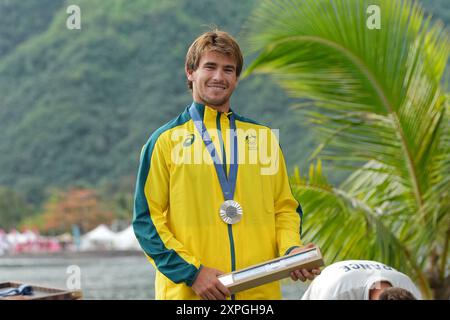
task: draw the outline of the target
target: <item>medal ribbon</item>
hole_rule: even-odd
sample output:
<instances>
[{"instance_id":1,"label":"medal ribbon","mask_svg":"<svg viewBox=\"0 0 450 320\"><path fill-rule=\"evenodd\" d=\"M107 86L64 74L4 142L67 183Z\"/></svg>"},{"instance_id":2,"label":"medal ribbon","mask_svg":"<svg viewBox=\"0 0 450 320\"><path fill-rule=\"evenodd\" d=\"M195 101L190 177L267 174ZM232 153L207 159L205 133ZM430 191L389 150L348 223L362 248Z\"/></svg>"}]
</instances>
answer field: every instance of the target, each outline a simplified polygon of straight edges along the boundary
<instances>
[{"instance_id":1,"label":"medal ribbon","mask_svg":"<svg viewBox=\"0 0 450 320\"><path fill-rule=\"evenodd\" d=\"M238 162L238 149L235 119L233 112L230 116L230 140L231 144L230 169L228 180L225 172L215 147L207 130L203 120L195 107L195 101L189 108L189 113L194 122L194 124L202 139L213 161L219 181L225 200L233 200L237 178Z\"/></svg>"}]
</instances>

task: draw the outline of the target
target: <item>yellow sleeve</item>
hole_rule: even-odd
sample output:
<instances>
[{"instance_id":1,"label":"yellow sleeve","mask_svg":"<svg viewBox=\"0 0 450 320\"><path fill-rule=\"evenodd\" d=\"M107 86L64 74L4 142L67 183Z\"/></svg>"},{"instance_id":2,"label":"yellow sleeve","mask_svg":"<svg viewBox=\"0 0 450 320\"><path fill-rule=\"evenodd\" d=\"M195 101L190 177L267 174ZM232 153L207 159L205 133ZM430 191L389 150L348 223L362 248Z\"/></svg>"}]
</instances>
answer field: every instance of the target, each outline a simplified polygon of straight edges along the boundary
<instances>
[{"instance_id":1,"label":"yellow sleeve","mask_svg":"<svg viewBox=\"0 0 450 320\"><path fill-rule=\"evenodd\" d=\"M200 268L200 261L186 250L182 243L177 240L167 225L166 214L169 204L170 144L164 140L164 134L156 131L142 150L140 164L136 184L134 207L133 226L135 234L143 250L159 271L172 281L176 283L184 282L191 287Z\"/></svg>"},{"instance_id":2,"label":"yellow sleeve","mask_svg":"<svg viewBox=\"0 0 450 320\"><path fill-rule=\"evenodd\" d=\"M275 211L277 243L279 256L282 256L290 252L295 247L302 246L301 237L301 223L302 215L301 206L294 197L290 188L288 175L284 158L281 148L279 146L279 165L277 173L275 176L274 190L275 194Z\"/></svg>"}]
</instances>

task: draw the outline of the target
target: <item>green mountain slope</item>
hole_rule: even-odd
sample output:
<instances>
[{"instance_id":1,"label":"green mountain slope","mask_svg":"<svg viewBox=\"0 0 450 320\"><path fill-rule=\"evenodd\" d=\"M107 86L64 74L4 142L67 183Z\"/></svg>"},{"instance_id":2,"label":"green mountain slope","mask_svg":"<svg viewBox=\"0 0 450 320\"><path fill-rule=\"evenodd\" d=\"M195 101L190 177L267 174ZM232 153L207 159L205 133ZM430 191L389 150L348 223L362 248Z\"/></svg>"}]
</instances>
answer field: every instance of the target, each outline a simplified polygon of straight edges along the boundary
<instances>
[{"instance_id":1,"label":"green mountain slope","mask_svg":"<svg viewBox=\"0 0 450 320\"><path fill-rule=\"evenodd\" d=\"M135 174L140 150L152 131L180 113L191 100L191 96L185 85L184 56L190 43L200 33L215 25L237 36L244 21L257 1L234 2L202 1L133 1L117 0L105 2L100 0L60 2L58 7L53 0L39 6L27 1L18 3L1 0L0 8L8 7L8 12L2 10L1 15L7 14L17 20L8 22L10 26L8 40L0 44L3 54L0 60L0 125L3 134L0 143L0 185L7 185L26 193L29 199L39 201L39 195L45 187L81 184L96 185L112 182L120 177ZM287 106L289 101L283 92L266 78L253 77L242 82L233 99L233 107L242 114L281 129L281 141L290 164L304 160L311 140ZM81 30L67 30L66 25L68 4L78 4L81 9ZM40 16L39 24L27 15Z\"/></svg>"},{"instance_id":2,"label":"green mountain slope","mask_svg":"<svg viewBox=\"0 0 450 320\"><path fill-rule=\"evenodd\" d=\"M44 189L53 186L113 184L124 176L135 176L140 149L154 130L181 112L192 99L185 83L184 57L189 45L197 35L215 25L237 36L257 0L236 1L140 0L81 0L77 1L31 0L18 1L0 0L0 131L0 185L8 186L26 194L34 203L42 200ZM253 76L242 81L233 98L233 107L241 114L280 129L280 138L289 166L299 164L306 169L306 160L316 143L299 116L286 107L293 102L268 78ZM81 30L67 30L66 25L66 7L75 3L81 7Z\"/></svg>"}]
</instances>

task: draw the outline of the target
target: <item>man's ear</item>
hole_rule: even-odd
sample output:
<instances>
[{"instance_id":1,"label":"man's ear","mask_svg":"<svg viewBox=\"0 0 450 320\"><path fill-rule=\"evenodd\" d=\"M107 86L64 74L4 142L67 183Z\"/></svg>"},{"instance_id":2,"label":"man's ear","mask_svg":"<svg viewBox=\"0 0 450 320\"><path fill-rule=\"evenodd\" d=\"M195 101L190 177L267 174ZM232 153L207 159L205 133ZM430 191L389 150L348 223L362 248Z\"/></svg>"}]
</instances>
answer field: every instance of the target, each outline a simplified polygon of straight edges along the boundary
<instances>
[{"instance_id":1,"label":"man's ear","mask_svg":"<svg viewBox=\"0 0 450 320\"><path fill-rule=\"evenodd\" d=\"M191 70L187 68L189 67L185 66L185 72L186 76L189 81L193 81L194 79L194 75L193 77L194 70Z\"/></svg>"}]
</instances>

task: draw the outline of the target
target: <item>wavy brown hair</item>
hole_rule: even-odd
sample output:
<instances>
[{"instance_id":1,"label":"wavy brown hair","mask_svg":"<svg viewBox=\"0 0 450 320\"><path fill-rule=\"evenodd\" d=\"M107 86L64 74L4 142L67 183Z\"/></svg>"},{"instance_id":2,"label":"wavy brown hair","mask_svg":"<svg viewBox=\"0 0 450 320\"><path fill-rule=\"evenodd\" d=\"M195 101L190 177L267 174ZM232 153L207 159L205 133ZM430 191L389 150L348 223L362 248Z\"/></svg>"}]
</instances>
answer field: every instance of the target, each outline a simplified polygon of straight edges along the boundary
<instances>
[{"instance_id":1,"label":"wavy brown hair","mask_svg":"<svg viewBox=\"0 0 450 320\"><path fill-rule=\"evenodd\" d=\"M213 51L232 57L236 63L236 76L239 77L243 66L243 56L240 48L237 42L229 33L215 29L217 30L206 32L199 36L191 45L187 53L185 63L186 70L191 71L195 71L199 66L200 60L204 52ZM187 80L188 88L192 90L192 82Z\"/></svg>"}]
</instances>

